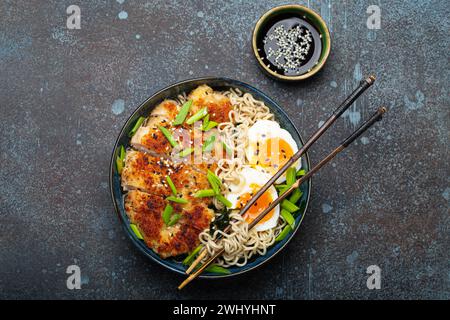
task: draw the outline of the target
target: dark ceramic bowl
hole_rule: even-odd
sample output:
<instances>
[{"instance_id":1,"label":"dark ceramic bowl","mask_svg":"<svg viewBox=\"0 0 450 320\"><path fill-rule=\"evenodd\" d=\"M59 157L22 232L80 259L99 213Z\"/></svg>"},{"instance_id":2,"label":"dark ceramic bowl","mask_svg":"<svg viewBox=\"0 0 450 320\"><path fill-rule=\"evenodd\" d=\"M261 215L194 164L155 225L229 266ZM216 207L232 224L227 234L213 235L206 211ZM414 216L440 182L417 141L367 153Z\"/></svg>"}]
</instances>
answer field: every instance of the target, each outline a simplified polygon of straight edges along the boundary
<instances>
[{"instance_id":1,"label":"dark ceramic bowl","mask_svg":"<svg viewBox=\"0 0 450 320\"><path fill-rule=\"evenodd\" d=\"M317 73L323 67L329 56L331 48L331 40L328 28L321 16L314 11L301 5L292 4L290 5L284 5L273 8L265 13L257 22L254 28L252 38L252 46L255 57L259 65L267 75L279 80L290 82L307 79ZM305 73L298 75L283 75L270 69L263 60L258 50L258 43L261 42L267 28L271 23L281 16L305 17L318 32L321 36L322 49L317 64L313 66L310 70Z\"/></svg>"},{"instance_id":2,"label":"dark ceramic bowl","mask_svg":"<svg viewBox=\"0 0 450 320\"><path fill-rule=\"evenodd\" d=\"M134 244L141 252L152 260L169 269L181 274L185 274L186 267L181 264L182 258L175 258L163 259L157 254L147 247L144 242L138 239L130 227L130 223L124 209L124 194L121 188L120 178L115 165L115 160L121 145L128 147L130 140L128 133L140 116L148 116L154 107L160 103L164 99L177 97L181 93L188 92L194 89L201 84L206 84L216 90L227 90L230 88L237 88L244 92L251 93L256 99L261 100L267 105L274 114L281 127L289 131L293 138L299 146L303 145L303 141L298 131L287 115L278 104L262 92L255 88L245 83L235 80L224 78L198 78L177 83L159 91L145 101L136 109L123 126L115 143L110 164L110 174L109 178L111 195L115 210L128 236ZM295 229L285 238L268 249L266 255L254 257L244 267L229 267L231 273L226 275L221 275L210 273L204 273L199 277L206 278L218 278L227 277L243 273L253 269L261 265L273 257L284 248L297 231L302 221L308 205L310 195L311 183L311 179L300 187L303 193L302 197L299 201L300 210L297 215ZM311 167L308 155L306 153L302 158L302 167L307 170Z\"/></svg>"}]
</instances>

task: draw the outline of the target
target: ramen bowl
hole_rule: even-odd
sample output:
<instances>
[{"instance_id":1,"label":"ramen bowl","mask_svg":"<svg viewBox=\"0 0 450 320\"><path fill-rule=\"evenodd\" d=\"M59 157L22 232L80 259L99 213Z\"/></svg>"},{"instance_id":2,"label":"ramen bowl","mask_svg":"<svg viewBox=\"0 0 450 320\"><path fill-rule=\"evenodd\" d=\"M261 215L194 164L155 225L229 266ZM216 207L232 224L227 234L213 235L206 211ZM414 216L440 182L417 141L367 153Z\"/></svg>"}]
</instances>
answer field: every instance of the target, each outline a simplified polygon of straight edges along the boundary
<instances>
[{"instance_id":1,"label":"ramen bowl","mask_svg":"<svg viewBox=\"0 0 450 320\"><path fill-rule=\"evenodd\" d=\"M115 160L119 152L120 146L130 147L130 138L128 134L140 116L147 117L154 107L159 104L162 100L176 97L182 93L189 92L200 85L205 84L216 90L222 91L235 88L243 92L252 94L254 98L264 102L275 116L275 120L290 133L299 147L303 145L303 141L297 129L283 110L275 101L259 90L245 83L233 79L209 77L187 80L171 85L155 93L141 104L125 122L116 140L113 150L110 164L109 177L110 190L113 204L117 215L129 238L141 253L153 261L168 269L180 274L185 274L186 267L182 263L182 258L171 258L163 259L138 238L131 228L129 220L124 207L124 193L121 187L121 181L115 164ZM228 277L244 273L254 269L267 262L283 249L295 235L300 226L306 212L310 196L311 179L300 186L303 196L298 202L300 209L297 213L295 227L293 231L281 241L268 248L266 255L252 257L247 264L241 267L234 266L228 268L229 274L202 273L201 278L219 278ZM301 159L303 169L308 171L310 167L309 154L304 154Z\"/></svg>"}]
</instances>

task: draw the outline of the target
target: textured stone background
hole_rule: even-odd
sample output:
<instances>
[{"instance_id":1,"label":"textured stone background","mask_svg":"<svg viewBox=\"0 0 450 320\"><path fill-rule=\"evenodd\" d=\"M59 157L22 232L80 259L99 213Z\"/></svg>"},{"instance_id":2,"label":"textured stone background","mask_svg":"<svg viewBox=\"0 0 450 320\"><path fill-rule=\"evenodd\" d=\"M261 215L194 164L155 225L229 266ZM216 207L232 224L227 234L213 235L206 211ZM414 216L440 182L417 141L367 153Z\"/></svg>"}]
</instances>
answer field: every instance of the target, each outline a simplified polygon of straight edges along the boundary
<instances>
[{"instance_id":1,"label":"textured stone background","mask_svg":"<svg viewBox=\"0 0 450 320\"><path fill-rule=\"evenodd\" d=\"M261 73L252 57L250 43L251 31L258 17L272 7L286 1L58 1L4 1L0 1L0 149L1 153L0 186L0 298L177 298L273 298L277 299L370 298L450 298L449 233L450 176L449 161L449 11L447 1L298 1L320 13L329 25L333 42L331 55L323 71L310 80L292 85L276 83ZM314 164L382 103L391 109L386 119L327 167L313 181L313 192L307 216L296 237L281 254L257 271L225 281L198 281L182 292L175 289L182 278L145 259L126 237L113 210L107 184L110 155L116 136L125 120L140 103L157 90L179 80L208 75L236 78L260 88L282 105L305 137L309 136L363 76L373 72L378 76L377 83L310 152ZM71 291L66 288L66 267L72 264L80 265L83 277L82 289ZM382 268L382 290L366 289L366 268L374 263ZM366 9L371 4L378 4L382 10L382 30L368 30ZM72 3L81 7L81 30L67 30L66 9Z\"/></svg>"}]
</instances>

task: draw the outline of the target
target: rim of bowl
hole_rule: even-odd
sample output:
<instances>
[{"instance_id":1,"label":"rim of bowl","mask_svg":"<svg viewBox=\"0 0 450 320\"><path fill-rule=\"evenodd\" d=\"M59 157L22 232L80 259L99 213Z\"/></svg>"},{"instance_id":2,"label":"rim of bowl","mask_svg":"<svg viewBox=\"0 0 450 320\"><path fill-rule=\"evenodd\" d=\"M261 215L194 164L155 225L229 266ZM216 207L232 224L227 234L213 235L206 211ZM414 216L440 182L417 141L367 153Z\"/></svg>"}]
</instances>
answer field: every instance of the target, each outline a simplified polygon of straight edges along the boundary
<instances>
[{"instance_id":1,"label":"rim of bowl","mask_svg":"<svg viewBox=\"0 0 450 320\"><path fill-rule=\"evenodd\" d=\"M115 211L128 237L138 249L142 253L153 261L167 269L172 271L178 274L186 276L186 273L179 270L166 263L162 259L160 260L152 256L142 247L141 240L138 241L132 234L132 231L127 228L129 221L124 220L115 198L113 185L114 185L115 158L116 152L119 142L130 122L139 111L152 99L156 96L172 88L192 82L201 81L222 81L246 87L262 96L272 104L276 106L280 112L291 124L299 138L302 145L304 145L304 141L298 129L281 106L260 90L242 81L224 77L200 77L180 81L159 90L141 103L132 113L125 122L121 129L119 134L116 139L112 152L109 171L109 190ZM312 179L308 179L308 193L304 211L293 231L286 240L272 255L267 257L259 263L244 270L228 274L202 274L197 277L201 279L218 279L231 277L244 274L265 264L283 250L296 234L306 214L309 204L312 187ZM310 159L307 151L302 157L305 157L309 170L311 167ZM146 249L151 249L145 245Z\"/></svg>"},{"instance_id":2,"label":"rim of bowl","mask_svg":"<svg viewBox=\"0 0 450 320\"><path fill-rule=\"evenodd\" d=\"M260 67L266 72L273 77L279 79L287 81L297 81L306 79L312 76L322 69L328 58L331 50L331 39L328 27L322 17L317 13L313 10L304 6L295 4L288 4L275 7L271 9L262 15L258 20L253 30L252 37L252 46L254 55L257 60ZM257 50L257 34L260 30L262 25L270 16L278 11L285 10L290 10L297 11L301 11L306 12L311 15L315 17L324 28L324 33L318 32L323 35L323 41L328 43L328 46L323 57L321 58L319 63L313 67L310 71L297 76L289 76L283 75L276 73L267 67L262 60Z\"/></svg>"}]
</instances>

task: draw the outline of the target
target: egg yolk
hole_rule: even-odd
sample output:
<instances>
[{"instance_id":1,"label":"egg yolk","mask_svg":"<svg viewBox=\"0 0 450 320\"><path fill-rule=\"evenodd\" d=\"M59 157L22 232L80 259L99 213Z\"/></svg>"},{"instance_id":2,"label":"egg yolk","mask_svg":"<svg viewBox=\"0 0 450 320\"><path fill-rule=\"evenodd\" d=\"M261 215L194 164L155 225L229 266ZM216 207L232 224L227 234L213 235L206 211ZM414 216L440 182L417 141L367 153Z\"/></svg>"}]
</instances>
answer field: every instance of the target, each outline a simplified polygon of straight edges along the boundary
<instances>
[{"instance_id":1,"label":"egg yolk","mask_svg":"<svg viewBox=\"0 0 450 320\"><path fill-rule=\"evenodd\" d=\"M244 214L244 218L247 223L252 222L259 214L269 206L273 199L269 189L249 208L249 210ZM251 184L250 187L252 191L241 195L237 204L237 208L242 208L253 196L258 190L260 186L255 184ZM275 214L275 209L273 209L262 219L259 221L258 225L262 224L270 219Z\"/></svg>"},{"instance_id":2,"label":"egg yolk","mask_svg":"<svg viewBox=\"0 0 450 320\"><path fill-rule=\"evenodd\" d=\"M291 146L284 140L278 137L269 138L262 141L256 142L256 147L254 146L255 153L251 163L257 165L264 167L271 167L276 171L288 161L293 155L293 150Z\"/></svg>"}]
</instances>

